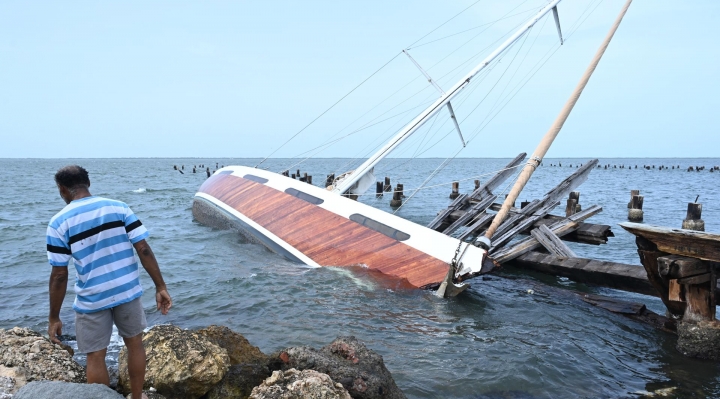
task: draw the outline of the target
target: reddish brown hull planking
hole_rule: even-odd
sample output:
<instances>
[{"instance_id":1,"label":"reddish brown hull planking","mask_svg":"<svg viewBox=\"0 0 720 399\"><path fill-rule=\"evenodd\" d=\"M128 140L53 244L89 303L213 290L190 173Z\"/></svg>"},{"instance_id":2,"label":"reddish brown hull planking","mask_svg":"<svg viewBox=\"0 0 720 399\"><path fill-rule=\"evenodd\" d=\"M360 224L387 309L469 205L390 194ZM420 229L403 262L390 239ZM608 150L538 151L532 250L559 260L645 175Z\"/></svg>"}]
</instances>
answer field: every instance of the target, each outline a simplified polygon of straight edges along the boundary
<instances>
[{"instance_id":1,"label":"reddish brown hull planking","mask_svg":"<svg viewBox=\"0 0 720 399\"><path fill-rule=\"evenodd\" d=\"M304 254L321 266L351 266L362 265L387 275L406 279L413 286L420 287L441 282L447 273L448 264L416 249L327 210L275 189L247 179L226 174L211 176L200 188L200 192L213 196L252 220Z\"/></svg>"}]
</instances>

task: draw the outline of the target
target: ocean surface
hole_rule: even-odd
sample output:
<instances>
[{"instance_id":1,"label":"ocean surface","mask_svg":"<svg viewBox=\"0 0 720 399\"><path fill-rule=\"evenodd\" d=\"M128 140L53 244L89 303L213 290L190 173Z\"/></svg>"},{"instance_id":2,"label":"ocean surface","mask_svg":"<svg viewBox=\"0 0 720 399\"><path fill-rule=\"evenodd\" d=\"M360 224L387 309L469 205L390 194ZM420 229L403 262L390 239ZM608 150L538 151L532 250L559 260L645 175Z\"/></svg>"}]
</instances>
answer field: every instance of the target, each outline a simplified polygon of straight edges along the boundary
<instances>
[{"instance_id":1,"label":"ocean surface","mask_svg":"<svg viewBox=\"0 0 720 399\"><path fill-rule=\"evenodd\" d=\"M637 398L665 388L674 397L720 397L720 364L684 358L674 349L675 337L582 302L571 295L558 295L554 287L602 294L641 302L664 315L663 305L655 298L573 283L565 279L508 268L488 279L472 279L470 289L456 299L437 299L431 292L401 289L398 284L358 270L312 268L290 262L231 231L213 230L194 221L191 214L192 197L206 177L204 171L192 174L192 165L256 165L257 159L193 159L0 159L0 290L3 300L0 309L0 328L26 326L42 332L47 330L49 266L46 261L45 230L48 220L64 206L52 178L56 169L76 162L89 169L93 194L127 202L151 232L151 243L175 303L168 317L154 310L153 284L143 271L144 302L149 324L172 323L188 329L221 323L239 332L267 353L294 345L324 346L340 335L354 335L383 356L399 387L411 398ZM604 246L569 244L578 255L640 265L633 238L616 224L626 220L630 189L639 189L644 197L645 223L680 228L688 204L699 195L707 232L720 231L720 172L708 172L720 159L599 159L608 169L596 169L578 190L583 207L599 204L604 211L589 221L611 225L615 236ZM456 159L442 171L398 211L398 215L423 225L449 204L450 181L460 180L461 193L471 191L474 179L485 180L508 159ZM440 163L440 159L387 159L376 168L376 175L404 185L408 197ZM518 200L539 198L588 159L546 159ZM321 185L329 173L346 171L348 159L316 159L291 168L312 174L315 185ZM65 334L74 335L72 281L61 313ZM359 200L389 212L390 195L377 200L372 192ZM262 165L277 172L293 166L295 160L273 159ZM120 344L115 334L107 360L113 366ZM688 166L707 166L703 172L686 172ZM659 165L681 167L659 171ZM184 175L172 169L184 165ZM642 165L655 165L655 169L643 170ZM633 166L621 170L611 165ZM555 213L564 213L563 205Z\"/></svg>"}]
</instances>

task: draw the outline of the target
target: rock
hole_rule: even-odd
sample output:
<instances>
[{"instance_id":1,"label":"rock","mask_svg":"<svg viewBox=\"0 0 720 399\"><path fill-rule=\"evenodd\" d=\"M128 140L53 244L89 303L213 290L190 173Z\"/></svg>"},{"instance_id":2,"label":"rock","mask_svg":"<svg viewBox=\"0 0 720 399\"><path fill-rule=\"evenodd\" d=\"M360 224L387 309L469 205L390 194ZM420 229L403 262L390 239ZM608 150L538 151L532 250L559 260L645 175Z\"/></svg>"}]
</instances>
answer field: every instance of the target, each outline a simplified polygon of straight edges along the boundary
<instances>
[{"instance_id":1,"label":"rock","mask_svg":"<svg viewBox=\"0 0 720 399\"><path fill-rule=\"evenodd\" d=\"M124 397L103 384L83 384L54 381L35 381L29 383L20 389L14 397L14 399L75 399L82 398L105 399L122 399Z\"/></svg>"},{"instance_id":2,"label":"rock","mask_svg":"<svg viewBox=\"0 0 720 399\"><path fill-rule=\"evenodd\" d=\"M250 396L251 399L349 399L352 398L342 384L336 383L326 374L311 370L307 370L299 371L291 368L285 371L276 371L260 385L254 388Z\"/></svg>"},{"instance_id":3,"label":"rock","mask_svg":"<svg viewBox=\"0 0 720 399\"><path fill-rule=\"evenodd\" d=\"M293 368L300 370L313 370L328 374L332 380L340 382L353 398L368 399L386 398L391 399L404 399L405 395L400 391L383 362L382 356L370 350L353 336L336 338L332 343L318 350L308 347L299 347L287 348L272 356L270 366L272 370L287 370Z\"/></svg>"},{"instance_id":4,"label":"rock","mask_svg":"<svg viewBox=\"0 0 720 399\"><path fill-rule=\"evenodd\" d=\"M147 399L166 399L166 397L154 391L147 390L142 392L146 395ZM125 398L126 399L132 399L132 395L128 394Z\"/></svg>"},{"instance_id":5,"label":"rock","mask_svg":"<svg viewBox=\"0 0 720 399\"><path fill-rule=\"evenodd\" d=\"M16 391L15 387L16 385L15 379L10 377L0 377L0 399L12 399L12 392Z\"/></svg>"},{"instance_id":6,"label":"rock","mask_svg":"<svg viewBox=\"0 0 720 399\"><path fill-rule=\"evenodd\" d=\"M28 328L13 327L15 328L4 330L0 329L0 377L4 377L4 388L0 388L10 394L24 386L27 382L45 380L85 383L86 379L85 369L73 360L71 355L59 345L53 343L47 338ZM12 384L12 388L7 387Z\"/></svg>"},{"instance_id":7,"label":"rock","mask_svg":"<svg viewBox=\"0 0 720 399\"><path fill-rule=\"evenodd\" d=\"M247 363L251 363L268 362L268 357L260 349L250 344L248 340L243 336L233 331L227 327L212 325L211 326L198 330L197 333L205 337L213 343L222 348L226 349L232 365Z\"/></svg>"},{"instance_id":8,"label":"rock","mask_svg":"<svg viewBox=\"0 0 720 399\"><path fill-rule=\"evenodd\" d=\"M172 398L199 398L209 391L215 384L222 380L230 365L230 361L226 350L209 341L206 337L195 332L184 330L172 325L159 325L150 329L143 337L147 360L147 368L144 389L154 387L159 394ZM118 388L124 393L130 393L129 378L127 367L127 351L124 347L119 354L119 374Z\"/></svg>"},{"instance_id":9,"label":"rock","mask_svg":"<svg viewBox=\"0 0 720 399\"><path fill-rule=\"evenodd\" d=\"M222 399L226 398L231 399L244 399L249 397L254 387L260 385L265 379L271 375L266 361L261 363L248 363L233 365L224 376L223 380L212 388L206 395L206 399Z\"/></svg>"},{"instance_id":10,"label":"rock","mask_svg":"<svg viewBox=\"0 0 720 399\"><path fill-rule=\"evenodd\" d=\"M679 322L677 328L678 338L677 345L677 349L686 356L703 359L720 360L720 323L716 321L702 321L697 323L691 322Z\"/></svg>"}]
</instances>

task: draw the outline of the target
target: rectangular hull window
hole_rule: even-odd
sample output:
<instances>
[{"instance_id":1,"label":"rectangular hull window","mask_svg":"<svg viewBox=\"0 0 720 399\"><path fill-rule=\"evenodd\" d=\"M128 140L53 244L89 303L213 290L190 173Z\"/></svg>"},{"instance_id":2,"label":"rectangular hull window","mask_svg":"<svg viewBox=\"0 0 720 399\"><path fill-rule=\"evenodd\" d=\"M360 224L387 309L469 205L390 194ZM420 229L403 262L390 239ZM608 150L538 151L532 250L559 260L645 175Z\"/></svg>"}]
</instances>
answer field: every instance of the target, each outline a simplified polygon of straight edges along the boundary
<instances>
[{"instance_id":1,"label":"rectangular hull window","mask_svg":"<svg viewBox=\"0 0 720 399\"><path fill-rule=\"evenodd\" d=\"M325 201L321 199L305 193L296 189L292 188L285 189L285 193L289 194L307 202L317 205L321 204Z\"/></svg>"},{"instance_id":2,"label":"rectangular hull window","mask_svg":"<svg viewBox=\"0 0 720 399\"><path fill-rule=\"evenodd\" d=\"M382 234L399 241L404 241L410 238L410 235L374 220L359 214L354 214L349 217L349 219Z\"/></svg>"},{"instance_id":3,"label":"rectangular hull window","mask_svg":"<svg viewBox=\"0 0 720 399\"><path fill-rule=\"evenodd\" d=\"M247 174L243 176L243 178L249 180L259 183L264 184L268 182L268 179L267 179L257 176L251 174Z\"/></svg>"}]
</instances>

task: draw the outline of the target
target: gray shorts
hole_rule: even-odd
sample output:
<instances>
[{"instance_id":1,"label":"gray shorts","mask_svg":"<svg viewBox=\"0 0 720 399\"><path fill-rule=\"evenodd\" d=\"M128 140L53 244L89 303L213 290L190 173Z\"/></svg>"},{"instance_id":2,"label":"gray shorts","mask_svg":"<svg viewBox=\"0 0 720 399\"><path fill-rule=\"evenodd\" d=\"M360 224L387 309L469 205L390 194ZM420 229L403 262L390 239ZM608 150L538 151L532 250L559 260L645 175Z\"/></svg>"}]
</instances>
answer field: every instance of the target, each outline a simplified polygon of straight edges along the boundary
<instances>
[{"instance_id":1,"label":"gray shorts","mask_svg":"<svg viewBox=\"0 0 720 399\"><path fill-rule=\"evenodd\" d=\"M76 312L76 337L79 351L85 353L90 353L108 348L111 339L113 322L117 327L120 336L124 338L131 338L143 332L147 325L145 314L140 298L137 298L129 302L117 306L113 308L91 313L80 313Z\"/></svg>"}]
</instances>

